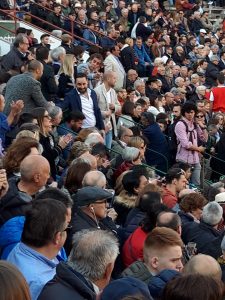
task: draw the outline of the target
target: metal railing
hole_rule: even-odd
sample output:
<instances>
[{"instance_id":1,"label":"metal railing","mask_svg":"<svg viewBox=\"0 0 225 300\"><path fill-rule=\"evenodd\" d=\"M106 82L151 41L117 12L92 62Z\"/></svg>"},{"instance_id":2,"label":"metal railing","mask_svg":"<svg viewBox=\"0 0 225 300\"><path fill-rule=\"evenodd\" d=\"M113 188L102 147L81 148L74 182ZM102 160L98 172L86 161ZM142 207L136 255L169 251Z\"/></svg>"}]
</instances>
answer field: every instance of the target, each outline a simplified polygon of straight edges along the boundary
<instances>
[{"instance_id":1,"label":"metal railing","mask_svg":"<svg viewBox=\"0 0 225 300\"><path fill-rule=\"evenodd\" d=\"M31 16L36 19L48 25L49 25L55 29L60 30L70 35L74 38L74 37L90 45L95 46L101 49L102 49L102 47L83 38L75 34L72 35L71 32L65 30L58 26L54 25L49 22L31 14L32 13L26 12L27 15ZM33 27L38 29L39 30L49 34L51 35L53 34L49 31L45 29L39 27L33 24L26 21L22 18L18 17L15 13L14 15L6 14L13 11L5 10L0 9L0 13L1 12L7 13L5 14L16 22L14 23L17 24L17 21L21 21L26 24L29 25L29 24ZM3 26L0 27L6 30L8 29Z\"/></svg>"},{"instance_id":2,"label":"metal railing","mask_svg":"<svg viewBox=\"0 0 225 300\"><path fill-rule=\"evenodd\" d=\"M164 159L166 166L166 170L168 170L169 166L168 158L166 156L159 152L148 147L146 147L146 151L147 150L160 156ZM118 116L121 118L134 123L135 125L136 126L140 128L141 130L143 127L143 125L139 123L129 119L123 116Z\"/></svg>"},{"instance_id":3,"label":"metal railing","mask_svg":"<svg viewBox=\"0 0 225 300\"><path fill-rule=\"evenodd\" d=\"M59 15L61 19L65 20L69 20L72 22L72 26L74 24L78 24L80 26L85 29L86 29L90 28L85 24L81 23L77 21L76 20L72 21L66 16L61 13L60 15ZM36 3L32 5L35 5L49 11L49 12L53 12L54 14L54 10L51 9L42 5L39 3ZM103 33L93 29L94 30L91 30L100 36L105 36L103 37L107 36ZM114 40L113 38L108 37L109 39ZM27 14L27 12L23 12L26 14ZM70 27L73 29L73 26Z\"/></svg>"}]
</instances>

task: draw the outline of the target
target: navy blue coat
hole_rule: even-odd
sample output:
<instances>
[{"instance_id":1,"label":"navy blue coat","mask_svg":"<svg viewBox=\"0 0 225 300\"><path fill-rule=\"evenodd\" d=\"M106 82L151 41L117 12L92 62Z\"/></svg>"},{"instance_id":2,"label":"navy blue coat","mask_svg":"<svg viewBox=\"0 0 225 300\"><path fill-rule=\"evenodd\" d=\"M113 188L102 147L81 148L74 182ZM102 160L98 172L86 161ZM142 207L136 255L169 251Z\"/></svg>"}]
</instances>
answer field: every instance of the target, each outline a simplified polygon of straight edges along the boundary
<instances>
[{"instance_id":1,"label":"navy blue coat","mask_svg":"<svg viewBox=\"0 0 225 300\"><path fill-rule=\"evenodd\" d=\"M223 233L220 232L215 229L211 226L201 221L200 223L192 222L186 223L182 228L182 239L184 243L184 244L188 244L188 242L195 242L197 245L197 252L200 253L204 254L209 255L215 258L218 258L222 253L220 246L223 237Z\"/></svg>"},{"instance_id":2,"label":"navy blue coat","mask_svg":"<svg viewBox=\"0 0 225 300\"><path fill-rule=\"evenodd\" d=\"M132 210L128 213L125 225L124 226L124 236L125 240L134 232L146 216L146 213L142 212L140 209L135 207L136 208L130 209Z\"/></svg>"},{"instance_id":3,"label":"navy blue coat","mask_svg":"<svg viewBox=\"0 0 225 300\"><path fill-rule=\"evenodd\" d=\"M82 106L80 97L76 89L73 89L65 96L64 101L60 101L57 105L59 105L62 109L64 111L68 110L69 111L78 111L82 112ZM104 130L104 125L100 109L99 108L97 100L97 96L94 90L91 90L91 97L93 101L93 105L94 113L96 120L96 127L100 130Z\"/></svg>"},{"instance_id":4,"label":"navy blue coat","mask_svg":"<svg viewBox=\"0 0 225 300\"><path fill-rule=\"evenodd\" d=\"M158 124L157 123L153 123L144 129L143 133L144 135L148 140L147 148L145 154L146 163L151 166L154 166L161 171L166 173L167 171L166 158L168 162L169 153L169 149L167 141ZM165 155L166 159L163 157Z\"/></svg>"},{"instance_id":5,"label":"navy blue coat","mask_svg":"<svg viewBox=\"0 0 225 300\"><path fill-rule=\"evenodd\" d=\"M63 299L66 300L72 299L81 300L96 300L96 295L94 291L91 283L83 276L79 273L74 270L65 263L60 261L56 268L56 274L53 279L52 279L45 285L38 298L38 300L46 300L50 299L59 300Z\"/></svg>"}]
</instances>

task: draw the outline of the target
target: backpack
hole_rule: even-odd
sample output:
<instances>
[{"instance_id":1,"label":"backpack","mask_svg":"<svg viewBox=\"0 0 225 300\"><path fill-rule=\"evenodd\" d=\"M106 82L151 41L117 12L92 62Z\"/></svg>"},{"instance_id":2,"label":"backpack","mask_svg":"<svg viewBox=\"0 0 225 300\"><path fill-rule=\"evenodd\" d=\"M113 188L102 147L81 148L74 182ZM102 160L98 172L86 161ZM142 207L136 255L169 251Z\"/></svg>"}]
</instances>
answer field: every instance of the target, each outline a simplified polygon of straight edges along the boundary
<instances>
[{"instance_id":1,"label":"backpack","mask_svg":"<svg viewBox=\"0 0 225 300\"><path fill-rule=\"evenodd\" d=\"M172 153L177 153L177 148L179 144L179 140L178 142L177 139L175 132L175 126L176 126L178 122L182 122L185 126L187 135L189 133L190 133L189 137L189 141L192 142L193 142L193 140L192 133L197 129L197 125L194 121L194 128L191 130L189 130L187 123L183 120L181 119L176 122L170 125L168 129L168 134L169 148Z\"/></svg>"}]
</instances>

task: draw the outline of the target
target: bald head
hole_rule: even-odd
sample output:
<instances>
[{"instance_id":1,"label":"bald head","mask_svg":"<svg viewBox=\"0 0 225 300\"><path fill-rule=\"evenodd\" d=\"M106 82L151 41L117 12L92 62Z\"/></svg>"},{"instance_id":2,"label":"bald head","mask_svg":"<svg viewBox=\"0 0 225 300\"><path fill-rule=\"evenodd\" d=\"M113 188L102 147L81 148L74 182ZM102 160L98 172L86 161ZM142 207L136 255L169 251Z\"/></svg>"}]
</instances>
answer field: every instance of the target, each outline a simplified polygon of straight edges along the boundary
<instances>
[{"instance_id":1,"label":"bald head","mask_svg":"<svg viewBox=\"0 0 225 300\"><path fill-rule=\"evenodd\" d=\"M25 157L20 166L21 180L25 182L31 182L35 181L35 175L39 174L43 175L45 172L49 174L50 172L50 168L49 163L47 159L40 155L27 155L29 156Z\"/></svg>"},{"instance_id":2,"label":"bald head","mask_svg":"<svg viewBox=\"0 0 225 300\"><path fill-rule=\"evenodd\" d=\"M83 187L90 186L97 186L103 188L105 188L106 184L106 178L104 174L102 172L98 171L90 171L85 174L85 175L82 182Z\"/></svg>"},{"instance_id":3,"label":"bald head","mask_svg":"<svg viewBox=\"0 0 225 300\"><path fill-rule=\"evenodd\" d=\"M105 81L114 76L116 76L116 72L112 71L106 71L105 73L104 71L103 77L103 81Z\"/></svg>"},{"instance_id":4,"label":"bald head","mask_svg":"<svg viewBox=\"0 0 225 300\"><path fill-rule=\"evenodd\" d=\"M91 167L92 170L96 170L97 168L97 161L96 157L92 155L89 153L85 153L81 155L80 158L84 158L85 159L90 163Z\"/></svg>"},{"instance_id":5,"label":"bald head","mask_svg":"<svg viewBox=\"0 0 225 300\"><path fill-rule=\"evenodd\" d=\"M158 227L165 227L170 228L178 232L179 233L181 233L180 226L181 228L181 220L179 216L175 213L171 212L163 212L158 215L156 225Z\"/></svg>"},{"instance_id":6,"label":"bald head","mask_svg":"<svg viewBox=\"0 0 225 300\"><path fill-rule=\"evenodd\" d=\"M181 199L185 197L187 195L191 193L195 193L196 192L192 189L182 189L184 190L180 191L179 195L179 199Z\"/></svg>"},{"instance_id":7,"label":"bald head","mask_svg":"<svg viewBox=\"0 0 225 300\"><path fill-rule=\"evenodd\" d=\"M212 257L208 255L200 254L197 255L192 257L186 265L185 264L184 270L184 274L188 274L186 275L193 274L199 274L208 276L221 280L222 274L222 272L219 263Z\"/></svg>"}]
</instances>

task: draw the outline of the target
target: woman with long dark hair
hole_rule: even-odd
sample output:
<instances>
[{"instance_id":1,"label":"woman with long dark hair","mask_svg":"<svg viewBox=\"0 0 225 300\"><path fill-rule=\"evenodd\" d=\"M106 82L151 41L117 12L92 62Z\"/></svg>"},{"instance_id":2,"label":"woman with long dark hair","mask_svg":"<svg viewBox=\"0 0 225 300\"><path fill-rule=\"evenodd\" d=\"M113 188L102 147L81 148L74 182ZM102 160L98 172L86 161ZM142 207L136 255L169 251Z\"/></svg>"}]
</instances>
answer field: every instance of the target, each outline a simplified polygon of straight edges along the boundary
<instances>
[{"instance_id":1,"label":"woman with long dark hair","mask_svg":"<svg viewBox=\"0 0 225 300\"><path fill-rule=\"evenodd\" d=\"M62 151L69 143L72 139L71 133L65 136L60 137L59 140L58 144L55 143L54 137L51 133L52 129L51 117L50 117L48 112L45 108L39 107L40 108L35 108L33 111L33 116L38 120L38 124L40 128L40 144L41 144L43 148L43 152L42 154L49 162L51 170L51 176L53 180L56 180L56 176L58 172L57 167L57 165L59 161L59 156L61 155Z\"/></svg>"}]
</instances>

